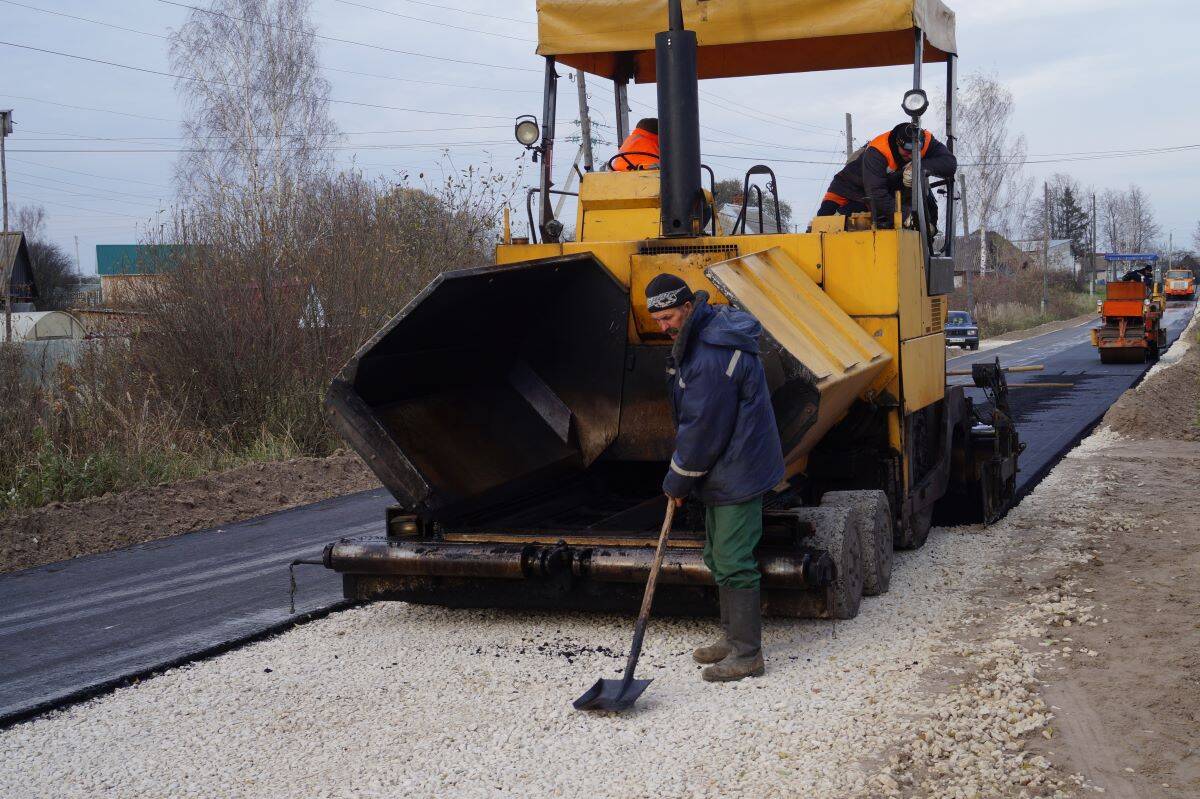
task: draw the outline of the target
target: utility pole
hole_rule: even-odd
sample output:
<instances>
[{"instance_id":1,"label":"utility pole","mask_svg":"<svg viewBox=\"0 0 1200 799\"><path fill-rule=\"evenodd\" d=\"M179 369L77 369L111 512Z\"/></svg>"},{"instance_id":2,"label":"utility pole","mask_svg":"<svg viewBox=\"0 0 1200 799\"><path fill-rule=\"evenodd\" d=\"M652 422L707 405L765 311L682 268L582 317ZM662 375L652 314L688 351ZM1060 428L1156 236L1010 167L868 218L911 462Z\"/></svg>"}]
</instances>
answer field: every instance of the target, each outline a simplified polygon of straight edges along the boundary
<instances>
[{"instance_id":1,"label":"utility pole","mask_svg":"<svg viewBox=\"0 0 1200 799\"><path fill-rule=\"evenodd\" d=\"M581 143L584 171L589 172L593 171L594 165L592 147L590 117L586 91L585 74L582 70L576 70L576 80L578 97L580 121Z\"/></svg>"},{"instance_id":2,"label":"utility pole","mask_svg":"<svg viewBox=\"0 0 1200 799\"><path fill-rule=\"evenodd\" d=\"M75 251L76 261L75 268L76 276L80 275L81 273L79 250L79 244L78 237L76 234L74 237Z\"/></svg>"},{"instance_id":3,"label":"utility pole","mask_svg":"<svg viewBox=\"0 0 1200 799\"><path fill-rule=\"evenodd\" d=\"M1091 206L1090 267L1089 295L1094 297L1094 293L1096 274L1096 258L1097 252L1096 229L1097 224L1096 213L1096 199L1094 191L1091 197Z\"/></svg>"},{"instance_id":4,"label":"utility pole","mask_svg":"<svg viewBox=\"0 0 1200 799\"><path fill-rule=\"evenodd\" d=\"M847 163L850 160L854 150L853 143L853 138L852 115L849 113L845 113L846 155Z\"/></svg>"},{"instance_id":5,"label":"utility pole","mask_svg":"<svg viewBox=\"0 0 1200 799\"><path fill-rule=\"evenodd\" d=\"M967 186L964 172L959 172L960 196L964 241L969 241L969 220L967 202ZM964 261L964 280L967 297L967 310L974 318L973 284L972 265ZM980 246L984 243L981 237Z\"/></svg>"},{"instance_id":6,"label":"utility pole","mask_svg":"<svg viewBox=\"0 0 1200 799\"><path fill-rule=\"evenodd\" d=\"M1040 306L1042 317L1046 315L1048 282L1049 258L1050 218L1050 192L1048 183L1044 183L1044 232L1042 266L1043 275L1042 286L1042 293Z\"/></svg>"},{"instance_id":7,"label":"utility pole","mask_svg":"<svg viewBox=\"0 0 1200 799\"><path fill-rule=\"evenodd\" d=\"M8 204L5 153L5 144L6 136L12 132L12 109L0 110L0 194L2 194L3 218L4 250L8 249L7 236L9 231L8 220ZM11 318L12 310L12 267L7 263L7 257L4 265L3 284L0 288L5 292L5 342L12 342L12 322ZM15 253L12 266L15 266Z\"/></svg>"}]
</instances>

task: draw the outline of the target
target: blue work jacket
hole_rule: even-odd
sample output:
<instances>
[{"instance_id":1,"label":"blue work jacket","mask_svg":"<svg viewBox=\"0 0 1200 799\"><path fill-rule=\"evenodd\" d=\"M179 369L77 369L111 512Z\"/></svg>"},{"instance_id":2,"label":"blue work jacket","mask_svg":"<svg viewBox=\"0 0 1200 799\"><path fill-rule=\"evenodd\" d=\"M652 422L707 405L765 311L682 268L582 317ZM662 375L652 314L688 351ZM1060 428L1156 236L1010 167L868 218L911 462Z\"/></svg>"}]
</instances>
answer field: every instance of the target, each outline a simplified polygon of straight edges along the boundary
<instances>
[{"instance_id":1,"label":"blue work jacket","mask_svg":"<svg viewBox=\"0 0 1200 799\"><path fill-rule=\"evenodd\" d=\"M676 435L674 452L663 485L664 493L679 498L693 493L706 505L733 505L756 498L779 484L785 474L781 444L758 344L762 328L758 321L748 313L730 307L709 305L706 292L696 292L695 306L674 344L668 360L667 378Z\"/></svg>"}]
</instances>

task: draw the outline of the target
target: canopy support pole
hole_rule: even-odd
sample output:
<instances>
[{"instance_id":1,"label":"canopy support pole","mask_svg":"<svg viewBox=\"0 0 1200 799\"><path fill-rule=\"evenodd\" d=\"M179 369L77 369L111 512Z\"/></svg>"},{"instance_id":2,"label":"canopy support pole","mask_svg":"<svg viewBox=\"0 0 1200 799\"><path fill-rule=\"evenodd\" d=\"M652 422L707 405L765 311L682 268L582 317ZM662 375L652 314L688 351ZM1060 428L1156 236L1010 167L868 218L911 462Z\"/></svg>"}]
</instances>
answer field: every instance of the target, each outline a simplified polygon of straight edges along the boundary
<instances>
[{"instance_id":1,"label":"canopy support pole","mask_svg":"<svg viewBox=\"0 0 1200 799\"><path fill-rule=\"evenodd\" d=\"M623 77L619 79L614 78L613 83L615 102L615 115L617 135L617 143L618 149L630 133L630 118L628 98L628 77Z\"/></svg>"},{"instance_id":2,"label":"canopy support pole","mask_svg":"<svg viewBox=\"0 0 1200 799\"><path fill-rule=\"evenodd\" d=\"M549 223L554 219L551 201L550 191L553 186L553 150L555 134L557 79L554 56L546 56L542 135L540 150L541 163L540 186L540 221L539 226L543 243L557 243L559 239L557 233L551 231Z\"/></svg>"},{"instance_id":3,"label":"canopy support pole","mask_svg":"<svg viewBox=\"0 0 1200 799\"><path fill-rule=\"evenodd\" d=\"M923 139L920 116L914 115L911 118L914 130L912 165L912 203L917 217L923 257L925 263L928 281L929 260L930 252L925 202L927 189L922 167L921 146ZM913 90L921 90L924 37L922 29L914 27L914 61Z\"/></svg>"},{"instance_id":4,"label":"canopy support pole","mask_svg":"<svg viewBox=\"0 0 1200 799\"><path fill-rule=\"evenodd\" d=\"M956 101L957 79L957 56L951 52L947 58L946 115L945 126L947 147L953 154L956 150ZM955 220L956 200L954 180L950 180L947 187L946 236L943 251L945 257L953 257L955 237ZM969 235L969 231L964 229L964 236ZM964 194L963 201L965 206L966 199Z\"/></svg>"}]
</instances>

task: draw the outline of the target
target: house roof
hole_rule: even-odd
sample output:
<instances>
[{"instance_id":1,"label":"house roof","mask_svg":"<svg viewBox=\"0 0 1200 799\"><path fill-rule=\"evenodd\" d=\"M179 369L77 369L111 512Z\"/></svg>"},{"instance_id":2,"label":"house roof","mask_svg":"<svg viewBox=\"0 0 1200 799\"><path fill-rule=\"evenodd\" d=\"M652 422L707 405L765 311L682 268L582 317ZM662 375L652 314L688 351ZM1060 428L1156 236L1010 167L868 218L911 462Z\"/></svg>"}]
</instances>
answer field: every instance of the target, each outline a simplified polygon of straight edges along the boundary
<instances>
[{"instance_id":1,"label":"house roof","mask_svg":"<svg viewBox=\"0 0 1200 799\"><path fill-rule=\"evenodd\" d=\"M1040 252L1044 245L1044 239L1035 239L1033 240L1025 240L1013 241L1012 243L1024 252ZM1049 245L1051 249L1057 248L1065 246L1070 246L1072 242L1070 239L1049 239Z\"/></svg>"},{"instance_id":2,"label":"house roof","mask_svg":"<svg viewBox=\"0 0 1200 799\"><path fill-rule=\"evenodd\" d=\"M37 298L38 294L24 232L16 231L0 234L0 293L7 293L15 295L14 285L28 286L30 291L22 297Z\"/></svg>"}]
</instances>

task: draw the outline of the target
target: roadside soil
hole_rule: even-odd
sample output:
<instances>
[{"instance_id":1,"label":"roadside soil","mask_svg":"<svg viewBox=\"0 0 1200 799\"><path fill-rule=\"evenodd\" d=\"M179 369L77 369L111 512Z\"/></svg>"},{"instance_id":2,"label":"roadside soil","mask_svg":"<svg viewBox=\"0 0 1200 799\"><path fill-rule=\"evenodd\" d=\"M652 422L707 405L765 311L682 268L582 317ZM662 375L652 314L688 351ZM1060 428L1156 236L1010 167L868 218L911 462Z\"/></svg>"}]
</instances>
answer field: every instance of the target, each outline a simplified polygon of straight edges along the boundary
<instances>
[{"instance_id":1,"label":"roadside soil","mask_svg":"<svg viewBox=\"0 0 1200 799\"><path fill-rule=\"evenodd\" d=\"M1099 430L1077 447L1025 501L997 526L1011 530L1010 548L997 575L976 594L973 611L947 641L945 662L927 674L924 715L916 722L915 736L893 750L873 779L868 796L1009 797L1108 795L1133 799L1200 796L1200 511L1200 347L1195 344L1200 327L1195 320L1157 368L1111 408Z\"/></svg>"},{"instance_id":2,"label":"roadside soil","mask_svg":"<svg viewBox=\"0 0 1200 799\"><path fill-rule=\"evenodd\" d=\"M191 531L213 527L333 497L378 487L379 483L355 454L342 450L326 458L304 458L250 465L193 479L115 493L71 503L52 503L48 506L0 517L0 572L7 572L151 541Z\"/></svg>"}]
</instances>

